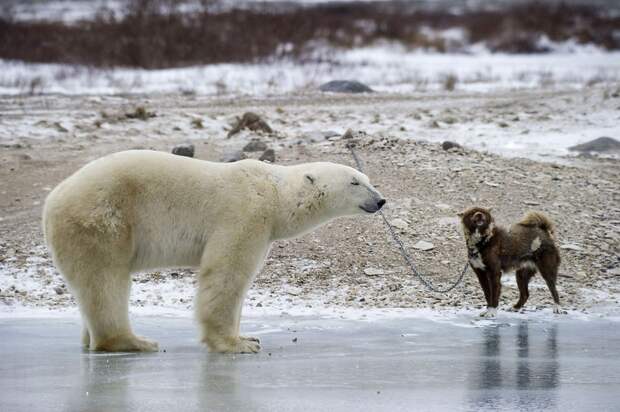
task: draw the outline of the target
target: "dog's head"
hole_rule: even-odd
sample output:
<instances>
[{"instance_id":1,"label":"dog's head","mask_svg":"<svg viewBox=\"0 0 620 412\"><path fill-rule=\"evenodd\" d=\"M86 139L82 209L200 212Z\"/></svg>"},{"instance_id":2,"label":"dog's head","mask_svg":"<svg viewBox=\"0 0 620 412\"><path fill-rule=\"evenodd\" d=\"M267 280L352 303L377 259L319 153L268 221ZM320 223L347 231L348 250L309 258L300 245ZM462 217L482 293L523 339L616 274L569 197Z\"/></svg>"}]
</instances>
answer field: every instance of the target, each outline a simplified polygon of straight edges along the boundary
<instances>
[{"instance_id":1,"label":"dog's head","mask_svg":"<svg viewBox=\"0 0 620 412\"><path fill-rule=\"evenodd\" d=\"M480 239L492 235L492 231L494 226L494 221L491 213L491 209L487 209L479 207L473 207L457 214L461 219L462 224L466 235L477 235Z\"/></svg>"}]
</instances>

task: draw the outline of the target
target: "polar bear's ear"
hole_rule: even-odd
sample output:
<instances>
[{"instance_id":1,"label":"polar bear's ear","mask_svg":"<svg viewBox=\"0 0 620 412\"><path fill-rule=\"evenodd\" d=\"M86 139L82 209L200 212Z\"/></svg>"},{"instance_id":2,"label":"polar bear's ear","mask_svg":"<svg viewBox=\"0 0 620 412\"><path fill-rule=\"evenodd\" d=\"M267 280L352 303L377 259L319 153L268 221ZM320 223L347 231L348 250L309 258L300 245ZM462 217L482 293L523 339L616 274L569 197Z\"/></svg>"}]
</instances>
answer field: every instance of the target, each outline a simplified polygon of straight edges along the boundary
<instances>
[{"instance_id":1,"label":"polar bear's ear","mask_svg":"<svg viewBox=\"0 0 620 412\"><path fill-rule=\"evenodd\" d=\"M304 176L306 180L312 184L314 184L316 179L314 175L308 173Z\"/></svg>"}]
</instances>

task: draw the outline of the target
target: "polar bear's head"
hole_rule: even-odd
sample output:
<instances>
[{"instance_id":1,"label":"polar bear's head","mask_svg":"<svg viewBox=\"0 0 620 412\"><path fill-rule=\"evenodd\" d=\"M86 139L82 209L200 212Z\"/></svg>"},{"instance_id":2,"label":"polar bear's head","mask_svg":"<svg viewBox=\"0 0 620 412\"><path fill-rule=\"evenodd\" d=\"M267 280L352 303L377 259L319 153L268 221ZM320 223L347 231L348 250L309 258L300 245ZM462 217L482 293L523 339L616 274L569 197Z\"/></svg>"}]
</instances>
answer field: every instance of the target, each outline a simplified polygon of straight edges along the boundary
<instances>
[{"instance_id":1,"label":"polar bear's head","mask_svg":"<svg viewBox=\"0 0 620 412\"><path fill-rule=\"evenodd\" d=\"M278 180L278 202L276 224L273 234L275 238L289 238L306 233L336 217L361 214L371 214L380 210L386 202L382 195L371 185L367 176L350 167L333 163L323 162L317 162L291 166L279 166L280 174Z\"/></svg>"},{"instance_id":2,"label":"polar bear's head","mask_svg":"<svg viewBox=\"0 0 620 412\"><path fill-rule=\"evenodd\" d=\"M381 209L386 202L380 192L371 185L368 176L350 167L334 163L320 162L309 164L309 170L304 172L305 185L309 188L308 193L313 194L320 208L330 217L349 215L374 213Z\"/></svg>"}]
</instances>

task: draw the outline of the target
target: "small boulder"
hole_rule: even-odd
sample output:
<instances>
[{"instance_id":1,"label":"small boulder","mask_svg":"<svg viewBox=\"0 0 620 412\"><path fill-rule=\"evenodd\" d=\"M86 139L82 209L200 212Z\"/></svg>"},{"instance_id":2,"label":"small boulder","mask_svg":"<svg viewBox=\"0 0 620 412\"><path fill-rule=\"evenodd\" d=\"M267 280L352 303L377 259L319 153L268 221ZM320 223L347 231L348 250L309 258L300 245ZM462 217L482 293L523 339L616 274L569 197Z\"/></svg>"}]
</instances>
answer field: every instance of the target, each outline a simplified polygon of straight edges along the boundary
<instances>
[{"instance_id":1,"label":"small boulder","mask_svg":"<svg viewBox=\"0 0 620 412\"><path fill-rule=\"evenodd\" d=\"M371 88L364 84L360 82L351 80L335 80L324 84L319 87L319 90L323 92L346 93L370 93L374 91Z\"/></svg>"},{"instance_id":2,"label":"small boulder","mask_svg":"<svg viewBox=\"0 0 620 412\"><path fill-rule=\"evenodd\" d=\"M386 273L385 271L379 268L369 267L364 269L364 273L368 276L376 276L385 275Z\"/></svg>"},{"instance_id":3,"label":"small boulder","mask_svg":"<svg viewBox=\"0 0 620 412\"><path fill-rule=\"evenodd\" d=\"M419 241L413 245L413 248L418 250L427 251L434 249L434 245L432 243L425 241L421 240Z\"/></svg>"},{"instance_id":4,"label":"small boulder","mask_svg":"<svg viewBox=\"0 0 620 412\"><path fill-rule=\"evenodd\" d=\"M585 143L569 147L568 150L584 153L592 152L603 153L620 153L620 141L610 137L601 137Z\"/></svg>"},{"instance_id":5,"label":"small boulder","mask_svg":"<svg viewBox=\"0 0 620 412\"><path fill-rule=\"evenodd\" d=\"M262 161L266 161L270 163L275 163L275 152L272 148L265 150L258 160Z\"/></svg>"},{"instance_id":6,"label":"small boulder","mask_svg":"<svg viewBox=\"0 0 620 412\"><path fill-rule=\"evenodd\" d=\"M246 152L254 152L263 151L267 150L268 147L266 143L261 141L258 139L252 139L249 143L244 146L243 151Z\"/></svg>"},{"instance_id":7,"label":"small boulder","mask_svg":"<svg viewBox=\"0 0 620 412\"><path fill-rule=\"evenodd\" d=\"M405 229L406 231L409 227L409 224L405 221L403 219L397 218L390 221L390 223L392 226L404 231Z\"/></svg>"},{"instance_id":8,"label":"small boulder","mask_svg":"<svg viewBox=\"0 0 620 412\"><path fill-rule=\"evenodd\" d=\"M462 146L455 142L449 141L444 141L442 144L443 151L444 150L448 150L456 148L456 149L460 149Z\"/></svg>"},{"instance_id":9,"label":"small boulder","mask_svg":"<svg viewBox=\"0 0 620 412\"><path fill-rule=\"evenodd\" d=\"M188 157L194 157L195 149L194 145L192 144L186 143L188 144L181 144L177 145L172 149L172 153L176 155Z\"/></svg>"},{"instance_id":10,"label":"small boulder","mask_svg":"<svg viewBox=\"0 0 620 412\"><path fill-rule=\"evenodd\" d=\"M267 133L272 133L273 131L269 125L259 116L252 112L245 112L241 119L238 119L237 124L233 126L233 129L231 129L227 136L229 138L235 134L239 133L243 129L248 129L252 131L261 131Z\"/></svg>"},{"instance_id":11,"label":"small boulder","mask_svg":"<svg viewBox=\"0 0 620 412\"><path fill-rule=\"evenodd\" d=\"M231 153L225 154L222 158L222 162L229 163L234 162L245 159L247 158L246 154L242 151L236 151Z\"/></svg>"}]
</instances>

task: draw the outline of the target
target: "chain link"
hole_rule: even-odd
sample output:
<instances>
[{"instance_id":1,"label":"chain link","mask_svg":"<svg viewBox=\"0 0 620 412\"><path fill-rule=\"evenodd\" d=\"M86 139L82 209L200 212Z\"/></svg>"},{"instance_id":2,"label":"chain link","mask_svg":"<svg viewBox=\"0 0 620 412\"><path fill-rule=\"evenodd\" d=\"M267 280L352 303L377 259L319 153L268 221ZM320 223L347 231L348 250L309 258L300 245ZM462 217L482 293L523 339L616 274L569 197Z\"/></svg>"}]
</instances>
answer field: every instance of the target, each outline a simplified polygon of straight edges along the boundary
<instances>
[{"instance_id":1,"label":"chain link","mask_svg":"<svg viewBox=\"0 0 620 412\"><path fill-rule=\"evenodd\" d=\"M411 257L406 250L404 245L391 224L390 224L381 208L378 212L397 246L403 258L409 267L414 276L429 290L436 293L446 293L456 288L462 281L469 267L468 261L463 268L456 282L446 288L442 289L437 288L429 281L424 278L417 270ZM354 144L348 143L346 146L349 150L356 164L357 169L361 172L364 173L361 162L354 149Z\"/></svg>"}]
</instances>

